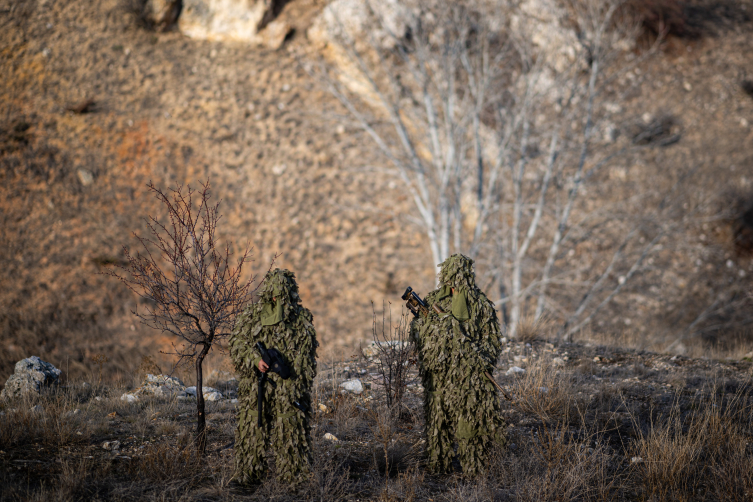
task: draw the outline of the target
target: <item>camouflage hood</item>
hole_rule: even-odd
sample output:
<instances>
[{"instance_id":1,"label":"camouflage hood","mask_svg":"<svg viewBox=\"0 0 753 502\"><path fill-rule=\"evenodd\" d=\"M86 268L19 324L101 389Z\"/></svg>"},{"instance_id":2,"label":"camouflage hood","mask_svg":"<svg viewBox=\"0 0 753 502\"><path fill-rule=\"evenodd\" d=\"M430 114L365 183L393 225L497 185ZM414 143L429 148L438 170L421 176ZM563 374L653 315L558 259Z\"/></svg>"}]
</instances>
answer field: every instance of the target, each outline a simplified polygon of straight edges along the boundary
<instances>
[{"instance_id":1,"label":"camouflage hood","mask_svg":"<svg viewBox=\"0 0 753 502\"><path fill-rule=\"evenodd\" d=\"M440 267L439 278L441 285L456 289L456 291L468 292L475 289L475 274L473 268L474 261L471 259L461 254L454 254L438 265Z\"/></svg>"},{"instance_id":2,"label":"camouflage hood","mask_svg":"<svg viewBox=\"0 0 753 502\"><path fill-rule=\"evenodd\" d=\"M461 254L456 254L451 256L438 266L440 267L439 279L442 286L437 297L438 301L451 295L453 296L452 307L452 313L459 321L465 321L469 319L470 315L467 302L469 294L475 290L475 274L473 270L473 260ZM452 288L456 289L454 295L450 292Z\"/></svg>"},{"instance_id":3,"label":"camouflage hood","mask_svg":"<svg viewBox=\"0 0 753 502\"><path fill-rule=\"evenodd\" d=\"M274 325L284 319L290 319L292 314L296 312L300 301L297 284L295 280L295 276L291 271L277 268L267 273L264 279L259 292L259 303L263 305L261 316L262 325Z\"/></svg>"}]
</instances>

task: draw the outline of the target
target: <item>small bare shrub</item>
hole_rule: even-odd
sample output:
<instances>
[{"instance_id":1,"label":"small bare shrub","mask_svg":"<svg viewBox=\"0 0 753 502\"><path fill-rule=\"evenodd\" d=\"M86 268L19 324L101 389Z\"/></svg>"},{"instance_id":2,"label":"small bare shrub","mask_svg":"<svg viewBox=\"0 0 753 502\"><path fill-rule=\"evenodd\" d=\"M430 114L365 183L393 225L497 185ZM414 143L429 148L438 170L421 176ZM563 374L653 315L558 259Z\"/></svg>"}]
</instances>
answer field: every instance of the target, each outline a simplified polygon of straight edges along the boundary
<instances>
[{"instance_id":1,"label":"small bare shrub","mask_svg":"<svg viewBox=\"0 0 753 502\"><path fill-rule=\"evenodd\" d=\"M410 319L406 313L401 315L397 325L393 325L391 309L383 309L381 324L378 319L372 303L373 316L372 335L376 352L378 371L380 375L388 407L399 414L406 387L409 365L414 349L409 342Z\"/></svg>"}]
</instances>

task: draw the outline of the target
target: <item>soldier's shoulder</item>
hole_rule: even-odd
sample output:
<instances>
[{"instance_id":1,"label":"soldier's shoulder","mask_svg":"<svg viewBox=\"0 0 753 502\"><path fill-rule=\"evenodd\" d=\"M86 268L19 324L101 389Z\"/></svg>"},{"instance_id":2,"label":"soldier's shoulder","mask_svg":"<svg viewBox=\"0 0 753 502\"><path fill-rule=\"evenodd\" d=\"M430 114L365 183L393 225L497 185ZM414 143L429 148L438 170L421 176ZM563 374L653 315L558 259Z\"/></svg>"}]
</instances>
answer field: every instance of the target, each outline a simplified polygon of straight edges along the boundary
<instances>
[{"instance_id":1,"label":"soldier's shoulder","mask_svg":"<svg viewBox=\"0 0 753 502\"><path fill-rule=\"evenodd\" d=\"M299 306L297 314L298 322L302 323L307 329L314 330L313 321L313 315L311 311L303 306Z\"/></svg>"},{"instance_id":2,"label":"soldier's shoulder","mask_svg":"<svg viewBox=\"0 0 753 502\"><path fill-rule=\"evenodd\" d=\"M430 304L436 301L436 298L440 291L440 289L435 289L426 294L425 299Z\"/></svg>"},{"instance_id":3,"label":"soldier's shoulder","mask_svg":"<svg viewBox=\"0 0 753 502\"><path fill-rule=\"evenodd\" d=\"M260 318L261 306L257 304L249 304L238 317L235 324L235 330L246 330L260 322Z\"/></svg>"}]
</instances>

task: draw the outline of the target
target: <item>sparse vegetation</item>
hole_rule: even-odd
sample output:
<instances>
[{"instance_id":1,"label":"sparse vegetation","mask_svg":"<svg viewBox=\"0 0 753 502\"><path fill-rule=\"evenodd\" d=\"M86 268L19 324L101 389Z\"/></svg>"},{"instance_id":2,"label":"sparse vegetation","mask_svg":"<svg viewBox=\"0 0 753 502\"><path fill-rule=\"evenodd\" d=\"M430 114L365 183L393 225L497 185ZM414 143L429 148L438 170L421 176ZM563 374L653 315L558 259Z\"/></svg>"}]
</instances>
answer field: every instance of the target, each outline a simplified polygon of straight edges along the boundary
<instances>
[{"instance_id":1,"label":"sparse vegetation","mask_svg":"<svg viewBox=\"0 0 753 502\"><path fill-rule=\"evenodd\" d=\"M232 483L235 406L227 402L208 403L212 411L206 458L200 462L190 437L194 422L191 404L174 400L147 399L138 403L126 403L117 398L122 389L69 384L52 394L0 403L0 481L0 501L92 499L107 500L258 500L491 501L580 501L625 500L686 501L749 500L753 494L753 397L752 362L722 363L570 344L556 345L543 341L506 344L508 355L526 368L524 375L505 375L499 370L497 378L514 398L502 404L508 425L508 448L495 450L486 472L478 478L466 479L459 472L445 477L428 475L423 467L422 410L415 369L408 372L402 415L392 413L384 393L374 388L360 395L340 392L338 384L352 375L377 371L377 365L365 359L334 364L320 372L317 382L316 413L313 421L314 471L309 482L295 489L277 482L273 475L251 490ZM119 440L119 447L106 451L104 443ZM338 441L324 438L327 433L337 435ZM566 361L553 365L554 356Z\"/></svg>"}]
</instances>

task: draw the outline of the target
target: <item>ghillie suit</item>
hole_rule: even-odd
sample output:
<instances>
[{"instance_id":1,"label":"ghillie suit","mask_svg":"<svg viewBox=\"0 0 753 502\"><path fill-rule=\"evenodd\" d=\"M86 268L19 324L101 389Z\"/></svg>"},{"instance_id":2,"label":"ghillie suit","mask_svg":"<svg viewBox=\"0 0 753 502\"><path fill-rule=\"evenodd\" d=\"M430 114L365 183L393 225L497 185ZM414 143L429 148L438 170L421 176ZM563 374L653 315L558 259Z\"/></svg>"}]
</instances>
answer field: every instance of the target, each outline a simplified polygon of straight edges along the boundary
<instances>
[{"instance_id":1,"label":"ghillie suit","mask_svg":"<svg viewBox=\"0 0 753 502\"><path fill-rule=\"evenodd\" d=\"M291 483L302 481L310 471L311 457L310 419L312 411L311 389L316 372L316 349L318 345L310 311L301 306L294 274L288 270L275 269L266 275L261 287L258 302L247 307L237 321L229 343L232 360L240 377L238 419L235 447L235 475L240 482L246 484L260 481L265 476L267 468L265 453L270 446L275 455L277 476L282 482ZM263 386L262 413L262 427L258 427L257 399L260 373L258 366L261 356L255 346L260 341L269 349L274 348L280 352L291 371L291 378L284 380L270 371L266 372L270 381Z\"/></svg>"},{"instance_id":2,"label":"ghillie suit","mask_svg":"<svg viewBox=\"0 0 753 502\"><path fill-rule=\"evenodd\" d=\"M484 374L486 370L491 374L501 351L500 327L493 305L476 286L472 260L456 253L442 263L439 276L441 287L429 293L425 299L431 312L427 317L417 316L411 324L411 339L416 345L419 357L419 367L424 389L425 429L429 469L439 473L451 471L457 442L457 455L464 474L475 475L484 470L490 444L495 441L500 443L505 440L504 425L497 390ZM431 306L438 305L446 314L436 314Z\"/></svg>"}]
</instances>

